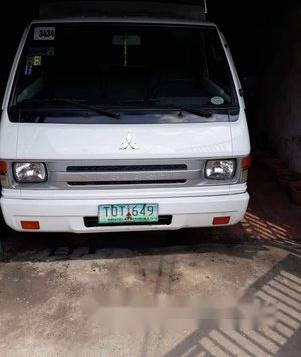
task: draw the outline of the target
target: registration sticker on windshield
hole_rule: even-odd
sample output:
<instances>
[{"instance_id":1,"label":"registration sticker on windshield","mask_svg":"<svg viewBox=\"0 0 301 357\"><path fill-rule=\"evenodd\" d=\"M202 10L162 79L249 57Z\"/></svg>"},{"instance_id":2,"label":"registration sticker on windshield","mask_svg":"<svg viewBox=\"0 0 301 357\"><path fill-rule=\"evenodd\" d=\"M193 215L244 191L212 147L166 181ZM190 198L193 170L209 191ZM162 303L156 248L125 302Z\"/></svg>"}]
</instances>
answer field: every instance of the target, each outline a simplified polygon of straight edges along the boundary
<instances>
[{"instance_id":1,"label":"registration sticker on windshield","mask_svg":"<svg viewBox=\"0 0 301 357\"><path fill-rule=\"evenodd\" d=\"M45 40L49 41L54 40L55 40L55 27L36 27L34 30L34 40L42 41Z\"/></svg>"},{"instance_id":2,"label":"registration sticker on windshield","mask_svg":"<svg viewBox=\"0 0 301 357\"><path fill-rule=\"evenodd\" d=\"M211 98L211 103L215 105L220 105L224 104L224 100L223 97L217 96Z\"/></svg>"},{"instance_id":3,"label":"registration sticker on windshield","mask_svg":"<svg viewBox=\"0 0 301 357\"><path fill-rule=\"evenodd\" d=\"M35 66L41 66L42 64L42 57L40 56L28 56L27 58L26 65Z\"/></svg>"}]
</instances>

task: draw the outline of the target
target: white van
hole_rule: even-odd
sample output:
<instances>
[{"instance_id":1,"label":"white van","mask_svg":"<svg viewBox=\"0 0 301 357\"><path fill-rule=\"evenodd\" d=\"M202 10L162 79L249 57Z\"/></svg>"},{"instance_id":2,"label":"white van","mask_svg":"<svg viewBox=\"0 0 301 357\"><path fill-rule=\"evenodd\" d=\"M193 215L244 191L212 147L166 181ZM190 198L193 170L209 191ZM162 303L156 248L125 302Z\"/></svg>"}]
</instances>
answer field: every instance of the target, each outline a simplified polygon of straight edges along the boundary
<instances>
[{"instance_id":1,"label":"white van","mask_svg":"<svg viewBox=\"0 0 301 357\"><path fill-rule=\"evenodd\" d=\"M7 225L18 231L63 232L85 233L154 230L172 230L189 227L199 227L236 224L244 217L249 199L246 182L250 159L250 144L241 87L227 43L215 24L204 21L203 7L195 7L166 4L146 7L130 6L122 9L122 15L115 15L120 8L112 6L109 17L102 6L98 17L62 17L62 6L55 18L33 21L24 33L11 72L2 107L0 142L0 166L2 190L1 207ZM68 8L74 16L77 8Z\"/></svg>"}]
</instances>

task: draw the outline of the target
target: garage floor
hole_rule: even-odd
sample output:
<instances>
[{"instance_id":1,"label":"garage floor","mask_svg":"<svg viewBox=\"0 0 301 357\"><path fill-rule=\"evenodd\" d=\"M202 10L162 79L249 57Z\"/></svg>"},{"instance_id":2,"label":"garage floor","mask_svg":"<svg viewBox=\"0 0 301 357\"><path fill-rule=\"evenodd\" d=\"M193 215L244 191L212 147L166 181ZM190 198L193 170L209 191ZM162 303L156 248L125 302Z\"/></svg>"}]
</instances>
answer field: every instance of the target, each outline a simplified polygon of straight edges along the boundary
<instances>
[{"instance_id":1,"label":"garage floor","mask_svg":"<svg viewBox=\"0 0 301 357\"><path fill-rule=\"evenodd\" d=\"M82 237L67 235L23 235L9 231L4 242L6 257L0 264L0 356L78 356L234 356L300 356L301 336L301 208L292 204L287 197L263 170L255 167L251 174L249 186L252 197L249 210L244 221L239 226L215 229L202 229L167 232L127 234Z\"/></svg>"}]
</instances>

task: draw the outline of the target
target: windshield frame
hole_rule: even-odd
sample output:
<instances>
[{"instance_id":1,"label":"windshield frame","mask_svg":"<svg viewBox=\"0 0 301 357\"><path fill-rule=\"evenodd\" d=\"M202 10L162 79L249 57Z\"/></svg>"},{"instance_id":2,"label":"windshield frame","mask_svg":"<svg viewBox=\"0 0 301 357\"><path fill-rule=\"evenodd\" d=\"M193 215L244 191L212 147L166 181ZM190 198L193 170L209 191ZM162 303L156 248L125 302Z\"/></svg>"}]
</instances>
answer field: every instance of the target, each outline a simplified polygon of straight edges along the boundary
<instances>
[{"instance_id":1,"label":"windshield frame","mask_svg":"<svg viewBox=\"0 0 301 357\"><path fill-rule=\"evenodd\" d=\"M238 90L234 75L231 67L231 63L229 59L221 37L216 25L209 23L203 23L183 21L169 21L164 22L159 20L157 21L149 20L145 21L128 19L116 20L118 19L103 19L99 20L93 19L82 19L84 20L73 19L69 20L60 20L38 21L34 21L26 30L20 45L18 58L15 61L15 66L7 103L8 115L11 108L18 106L12 102L18 97L16 95L17 85L21 71L21 62L27 51L30 44L29 40L29 36L33 33L34 29L37 25L48 27L67 24L72 24L79 25L86 23L107 26L105 25L115 26L148 27L146 28L154 27L158 28L162 27L183 28L187 29L191 28L196 29L202 29L210 31L215 31L218 39L223 50L225 59L227 74L231 88L231 94L232 104L224 103L226 105L217 106L205 105L195 106L194 109L200 109L211 110L214 112L225 112L227 108L240 110L240 103L238 97ZM121 105L115 104L111 106L111 104L103 105L99 102L98 106L106 109L115 108L127 110L129 109L133 109L133 106ZM152 109L156 110L164 110L171 109L172 105L168 104L163 104ZM143 108L140 104L137 109L143 109L147 110L147 107ZM15 122L15 120L11 120L10 115L9 115L9 120Z\"/></svg>"}]
</instances>

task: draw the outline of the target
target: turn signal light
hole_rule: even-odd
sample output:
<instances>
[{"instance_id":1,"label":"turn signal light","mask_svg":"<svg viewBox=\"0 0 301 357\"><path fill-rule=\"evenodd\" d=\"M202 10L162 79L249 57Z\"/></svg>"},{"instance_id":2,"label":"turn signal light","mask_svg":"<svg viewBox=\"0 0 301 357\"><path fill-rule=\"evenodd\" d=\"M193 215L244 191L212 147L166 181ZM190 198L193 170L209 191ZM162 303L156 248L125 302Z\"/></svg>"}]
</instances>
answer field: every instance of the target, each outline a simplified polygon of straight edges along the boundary
<instances>
[{"instance_id":1,"label":"turn signal light","mask_svg":"<svg viewBox=\"0 0 301 357\"><path fill-rule=\"evenodd\" d=\"M248 170L251 166L251 157L250 155L248 156L243 158L241 164L242 169L244 170Z\"/></svg>"},{"instance_id":2,"label":"turn signal light","mask_svg":"<svg viewBox=\"0 0 301 357\"><path fill-rule=\"evenodd\" d=\"M40 225L38 221L21 221L21 225L22 229L27 230L38 230L40 229Z\"/></svg>"},{"instance_id":3,"label":"turn signal light","mask_svg":"<svg viewBox=\"0 0 301 357\"><path fill-rule=\"evenodd\" d=\"M226 216L224 217L214 217L213 221L213 225L224 225L229 224L231 216L230 218L230 216Z\"/></svg>"},{"instance_id":4,"label":"turn signal light","mask_svg":"<svg viewBox=\"0 0 301 357\"><path fill-rule=\"evenodd\" d=\"M4 161L0 161L0 175L6 175L7 171L7 163Z\"/></svg>"}]
</instances>

